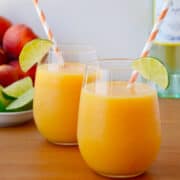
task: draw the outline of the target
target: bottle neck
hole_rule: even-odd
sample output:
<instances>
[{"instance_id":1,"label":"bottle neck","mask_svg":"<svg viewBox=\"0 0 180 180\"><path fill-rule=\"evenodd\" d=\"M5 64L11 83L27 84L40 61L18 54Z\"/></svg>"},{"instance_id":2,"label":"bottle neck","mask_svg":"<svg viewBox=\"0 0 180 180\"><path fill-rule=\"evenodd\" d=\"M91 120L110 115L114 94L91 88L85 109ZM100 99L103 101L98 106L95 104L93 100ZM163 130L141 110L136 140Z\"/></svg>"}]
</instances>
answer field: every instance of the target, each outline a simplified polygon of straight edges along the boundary
<instances>
[{"instance_id":1,"label":"bottle neck","mask_svg":"<svg viewBox=\"0 0 180 180\"><path fill-rule=\"evenodd\" d=\"M174 44L175 43L179 44L180 42L180 1L178 0L173 0L172 5L169 10L167 16L164 21L161 27L158 35L156 41L160 43ZM154 0L153 3L153 19L155 19L160 14L164 1L165 0Z\"/></svg>"}]
</instances>

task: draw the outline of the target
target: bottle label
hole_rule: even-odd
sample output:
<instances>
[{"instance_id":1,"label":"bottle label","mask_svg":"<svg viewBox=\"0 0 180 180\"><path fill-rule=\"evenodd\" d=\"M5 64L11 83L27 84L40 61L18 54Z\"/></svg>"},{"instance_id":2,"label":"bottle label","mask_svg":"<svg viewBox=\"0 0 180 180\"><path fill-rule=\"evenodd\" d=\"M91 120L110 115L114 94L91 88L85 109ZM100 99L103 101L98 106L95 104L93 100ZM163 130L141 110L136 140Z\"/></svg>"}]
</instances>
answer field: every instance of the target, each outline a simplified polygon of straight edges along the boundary
<instances>
[{"instance_id":1,"label":"bottle label","mask_svg":"<svg viewBox=\"0 0 180 180\"><path fill-rule=\"evenodd\" d=\"M165 18L164 22L163 22L158 35L156 39L156 41L164 43L180 43L180 0L172 0L172 4L170 8L166 17ZM156 0L155 7L155 16L158 17L162 9L163 4L165 0Z\"/></svg>"}]
</instances>

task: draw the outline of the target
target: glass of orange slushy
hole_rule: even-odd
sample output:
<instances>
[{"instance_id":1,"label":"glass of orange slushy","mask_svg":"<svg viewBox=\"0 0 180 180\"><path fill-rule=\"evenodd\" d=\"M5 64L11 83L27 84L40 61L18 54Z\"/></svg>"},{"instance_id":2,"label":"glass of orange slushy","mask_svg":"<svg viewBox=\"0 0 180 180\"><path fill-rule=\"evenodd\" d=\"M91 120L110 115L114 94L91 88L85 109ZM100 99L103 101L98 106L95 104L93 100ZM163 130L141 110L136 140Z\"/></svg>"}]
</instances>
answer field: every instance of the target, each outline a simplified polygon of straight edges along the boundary
<instances>
[{"instance_id":1,"label":"glass of orange slushy","mask_svg":"<svg viewBox=\"0 0 180 180\"><path fill-rule=\"evenodd\" d=\"M84 71L85 67L84 64L87 62L96 60L96 53L94 49L86 45L72 45L68 44L61 47L61 48L65 62L64 66L58 64L57 58L55 54L50 53L44 61L38 65L35 83L35 92L34 103L33 105L35 122L40 133L49 141L56 144L63 145L77 145L77 122L79 102L80 93L82 85Z\"/></svg>"},{"instance_id":2,"label":"glass of orange slushy","mask_svg":"<svg viewBox=\"0 0 180 180\"><path fill-rule=\"evenodd\" d=\"M87 163L89 167L99 174L109 177L116 178L120 177L124 178L137 176L145 172L156 158L160 148L161 138L160 115L157 95L155 89L146 83L136 82L131 88L127 88L128 80L132 72L131 65L132 61L126 60L102 60L87 66L86 70L85 81L82 89L80 101L78 125L78 139L80 151L84 159ZM96 79L92 82L86 81L91 74L97 74Z\"/></svg>"}]
</instances>

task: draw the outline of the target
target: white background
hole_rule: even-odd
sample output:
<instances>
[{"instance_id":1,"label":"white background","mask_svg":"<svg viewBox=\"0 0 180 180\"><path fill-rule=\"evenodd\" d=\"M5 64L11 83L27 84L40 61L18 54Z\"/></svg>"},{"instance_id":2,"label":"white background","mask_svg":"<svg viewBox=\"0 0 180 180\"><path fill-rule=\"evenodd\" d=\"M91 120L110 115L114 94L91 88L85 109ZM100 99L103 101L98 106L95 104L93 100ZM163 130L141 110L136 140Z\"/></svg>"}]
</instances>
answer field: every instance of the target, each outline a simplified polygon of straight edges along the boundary
<instances>
[{"instance_id":1,"label":"white background","mask_svg":"<svg viewBox=\"0 0 180 180\"><path fill-rule=\"evenodd\" d=\"M72 43L88 43L94 46L97 50L98 55L101 57L126 57L130 58L137 57L140 53L144 45L146 39L151 28L152 16L152 0L40 0L40 4L46 14L49 23L54 33L56 38L60 43L65 42ZM0 14L10 18L15 23L25 23L33 27L34 31L43 37L46 37L41 26L32 3L32 0L0 0Z\"/></svg>"}]
</instances>

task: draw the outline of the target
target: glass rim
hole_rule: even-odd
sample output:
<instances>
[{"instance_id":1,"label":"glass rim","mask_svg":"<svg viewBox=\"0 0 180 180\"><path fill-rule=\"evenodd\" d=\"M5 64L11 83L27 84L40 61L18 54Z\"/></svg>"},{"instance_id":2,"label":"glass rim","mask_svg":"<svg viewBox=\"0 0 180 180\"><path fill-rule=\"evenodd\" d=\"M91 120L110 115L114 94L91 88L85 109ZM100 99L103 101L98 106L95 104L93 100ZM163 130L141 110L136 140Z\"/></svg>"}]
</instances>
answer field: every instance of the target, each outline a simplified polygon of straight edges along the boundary
<instances>
[{"instance_id":1,"label":"glass rim","mask_svg":"<svg viewBox=\"0 0 180 180\"><path fill-rule=\"evenodd\" d=\"M67 52L71 54L84 53L96 53L96 49L91 45L87 43L61 43L59 46L62 51L63 54L63 52L65 53Z\"/></svg>"},{"instance_id":2,"label":"glass rim","mask_svg":"<svg viewBox=\"0 0 180 180\"><path fill-rule=\"evenodd\" d=\"M132 59L134 58L120 57L118 58L99 58L100 61L121 61L119 60L124 61L131 61L135 59L136 58Z\"/></svg>"},{"instance_id":3,"label":"glass rim","mask_svg":"<svg viewBox=\"0 0 180 180\"><path fill-rule=\"evenodd\" d=\"M131 65L134 60L135 59L125 58L105 58L101 59L101 58L93 62L88 62L86 65L86 70L91 69L92 69L96 70L100 68L100 69L108 71L111 71L116 70L114 71L125 69L129 69L127 70L131 69L133 71L132 67L131 66ZM107 65L105 66L103 66L103 63ZM112 64L114 64L114 66L109 66Z\"/></svg>"}]
</instances>

